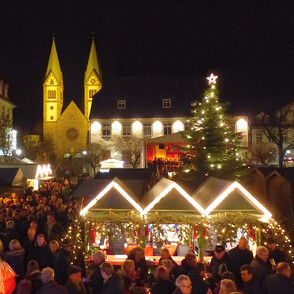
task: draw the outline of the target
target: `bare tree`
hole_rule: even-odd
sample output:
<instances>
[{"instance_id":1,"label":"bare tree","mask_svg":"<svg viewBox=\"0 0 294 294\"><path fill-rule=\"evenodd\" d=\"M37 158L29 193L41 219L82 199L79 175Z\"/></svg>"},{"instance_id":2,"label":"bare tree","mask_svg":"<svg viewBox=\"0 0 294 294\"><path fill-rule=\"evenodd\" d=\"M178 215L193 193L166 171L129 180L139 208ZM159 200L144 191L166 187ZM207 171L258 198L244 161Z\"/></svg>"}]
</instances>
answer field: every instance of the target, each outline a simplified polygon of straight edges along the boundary
<instances>
[{"instance_id":1,"label":"bare tree","mask_svg":"<svg viewBox=\"0 0 294 294\"><path fill-rule=\"evenodd\" d=\"M99 165L102 157L102 153L101 151L100 144L90 144L87 149L87 153L85 156L85 162L86 162L91 166L94 176L96 173L96 167L97 169Z\"/></svg>"},{"instance_id":2,"label":"bare tree","mask_svg":"<svg viewBox=\"0 0 294 294\"><path fill-rule=\"evenodd\" d=\"M289 120L290 113L292 113L291 104L282 108L275 112L270 116L264 113L260 114L261 123L261 127L264 133L269 140L270 141L275 144L278 150L278 157L279 167L284 167L284 158L286 151L294 148L293 142L287 143L285 139L289 130L289 129L293 128L293 117Z\"/></svg>"},{"instance_id":3,"label":"bare tree","mask_svg":"<svg viewBox=\"0 0 294 294\"><path fill-rule=\"evenodd\" d=\"M11 163L10 162L12 158L12 143L13 139L12 130L12 121L8 114L1 113L0 118L0 149L2 150L3 154L2 160L0 156L0 161L5 164Z\"/></svg>"},{"instance_id":4,"label":"bare tree","mask_svg":"<svg viewBox=\"0 0 294 294\"><path fill-rule=\"evenodd\" d=\"M138 136L126 137L119 136L115 136L112 140L117 151L121 152L123 156L123 158L127 163L131 164L133 168L137 168L140 163L143 140L142 138Z\"/></svg>"},{"instance_id":5,"label":"bare tree","mask_svg":"<svg viewBox=\"0 0 294 294\"><path fill-rule=\"evenodd\" d=\"M276 149L268 144L264 143L260 142L262 143L259 143L253 148L252 153L252 157L253 161L259 165L263 166L267 166L272 163L275 159L275 157Z\"/></svg>"}]
</instances>

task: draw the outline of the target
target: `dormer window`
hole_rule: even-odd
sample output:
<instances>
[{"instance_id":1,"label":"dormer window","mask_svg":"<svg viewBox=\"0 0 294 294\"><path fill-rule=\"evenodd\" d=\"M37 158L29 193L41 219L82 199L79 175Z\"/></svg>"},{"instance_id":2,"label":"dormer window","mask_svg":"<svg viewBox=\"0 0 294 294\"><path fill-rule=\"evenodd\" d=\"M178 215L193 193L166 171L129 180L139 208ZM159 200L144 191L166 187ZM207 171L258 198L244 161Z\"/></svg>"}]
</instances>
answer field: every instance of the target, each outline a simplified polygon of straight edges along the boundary
<instances>
[{"instance_id":1,"label":"dormer window","mask_svg":"<svg viewBox=\"0 0 294 294\"><path fill-rule=\"evenodd\" d=\"M126 100L117 100L117 109L126 109Z\"/></svg>"},{"instance_id":2,"label":"dormer window","mask_svg":"<svg viewBox=\"0 0 294 294\"><path fill-rule=\"evenodd\" d=\"M162 99L162 108L171 108L171 99Z\"/></svg>"}]
</instances>

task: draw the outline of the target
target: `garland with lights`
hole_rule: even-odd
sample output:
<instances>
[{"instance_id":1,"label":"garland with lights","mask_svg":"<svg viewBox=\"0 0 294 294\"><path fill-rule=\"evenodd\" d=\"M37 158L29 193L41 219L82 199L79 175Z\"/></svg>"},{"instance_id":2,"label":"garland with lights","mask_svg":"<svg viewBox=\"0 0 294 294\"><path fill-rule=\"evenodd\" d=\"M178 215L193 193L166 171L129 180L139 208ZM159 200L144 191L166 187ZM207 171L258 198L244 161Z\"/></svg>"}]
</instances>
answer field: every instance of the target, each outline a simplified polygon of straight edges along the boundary
<instances>
[{"instance_id":1,"label":"garland with lights","mask_svg":"<svg viewBox=\"0 0 294 294\"><path fill-rule=\"evenodd\" d=\"M191 130L185 133L185 138L188 145L183 150L186 155L183 159L185 165L189 167L184 171L188 172L191 167L213 175L223 175L226 173L230 174L235 170L242 166L242 162L240 152L242 148L240 145L241 136L239 133L235 133L234 129L233 120L225 114L226 105L219 103L218 98L218 91L216 85L217 76L211 75L207 78L209 81L209 88L205 93L204 97L201 103L197 102L192 103L193 108L192 112L193 116L190 118L191 126Z\"/></svg>"}]
</instances>

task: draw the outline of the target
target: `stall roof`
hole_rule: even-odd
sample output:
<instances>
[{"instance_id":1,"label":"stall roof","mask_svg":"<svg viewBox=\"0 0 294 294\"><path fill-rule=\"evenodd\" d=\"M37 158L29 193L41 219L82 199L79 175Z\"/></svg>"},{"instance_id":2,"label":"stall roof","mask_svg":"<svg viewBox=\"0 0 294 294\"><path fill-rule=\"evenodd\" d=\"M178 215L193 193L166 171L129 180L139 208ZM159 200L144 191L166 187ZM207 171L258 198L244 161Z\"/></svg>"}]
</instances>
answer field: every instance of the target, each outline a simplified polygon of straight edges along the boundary
<instances>
[{"instance_id":1,"label":"stall roof","mask_svg":"<svg viewBox=\"0 0 294 294\"><path fill-rule=\"evenodd\" d=\"M22 172L20 168L13 168L7 167L3 166L5 167L0 167L0 185L3 186L23 186L24 182L24 177Z\"/></svg>"},{"instance_id":2,"label":"stall roof","mask_svg":"<svg viewBox=\"0 0 294 294\"><path fill-rule=\"evenodd\" d=\"M97 208L104 209L113 209L117 208L117 203L123 203L123 209L127 209L126 205L126 201L139 211L140 213L144 212L140 205L137 197L134 192L130 189L118 178L114 178L111 182L107 184L103 187L99 185L99 190L94 199L91 200L82 210L81 214L85 214L89 209L94 208L99 200L100 202ZM104 196L108 193L108 197L113 199L110 201L104 201ZM110 193L110 190L115 191L114 193ZM104 204L100 206L100 203ZM130 205L127 207L130 208ZM123 198L123 202L121 201Z\"/></svg>"},{"instance_id":3,"label":"stall roof","mask_svg":"<svg viewBox=\"0 0 294 294\"><path fill-rule=\"evenodd\" d=\"M20 163L19 164L1 165L0 164L0 168L6 168L4 167L15 168L20 168L22 172L24 177L27 179L35 179L36 174L38 165L36 164L31 164L25 163L27 164Z\"/></svg>"},{"instance_id":4,"label":"stall roof","mask_svg":"<svg viewBox=\"0 0 294 294\"><path fill-rule=\"evenodd\" d=\"M244 211L257 212L264 215L269 218L271 214L263 205L240 184L238 182L234 182L212 177L209 177L203 184L192 196L194 200L198 200L202 206L205 210L205 215L207 215L221 211Z\"/></svg>"}]
</instances>

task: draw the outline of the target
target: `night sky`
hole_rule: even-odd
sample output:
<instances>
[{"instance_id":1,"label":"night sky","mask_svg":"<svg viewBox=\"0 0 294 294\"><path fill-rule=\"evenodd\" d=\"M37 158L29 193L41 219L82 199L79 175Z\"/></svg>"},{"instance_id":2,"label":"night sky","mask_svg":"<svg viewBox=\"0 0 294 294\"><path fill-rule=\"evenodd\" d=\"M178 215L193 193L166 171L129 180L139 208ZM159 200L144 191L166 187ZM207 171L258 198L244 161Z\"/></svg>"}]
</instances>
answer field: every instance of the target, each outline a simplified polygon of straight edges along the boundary
<instances>
[{"instance_id":1,"label":"night sky","mask_svg":"<svg viewBox=\"0 0 294 294\"><path fill-rule=\"evenodd\" d=\"M89 52L91 33L95 32L97 49L105 81L113 76L192 76L203 77L212 70L220 75L219 84L221 90L220 101L231 102L232 112L253 115L262 110L266 111L282 106L293 99L294 85L294 7L289 4L294 1L221 1L196 1L175 0L165 1L126 1L122 0L70 1L61 0L55 1L1 1L0 9L0 75L10 83L11 95L18 107L14 112L15 125L28 129L42 119L42 85L47 65L53 32L56 37L56 43L64 79L64 99L66 104L73 99L79 107L82 102L84 73Z\"/></svg>"}]
</instances>

